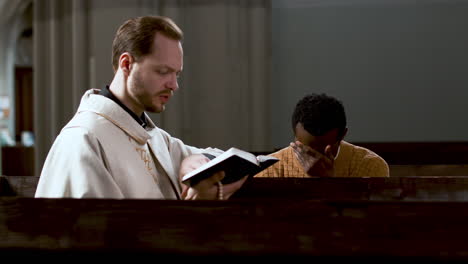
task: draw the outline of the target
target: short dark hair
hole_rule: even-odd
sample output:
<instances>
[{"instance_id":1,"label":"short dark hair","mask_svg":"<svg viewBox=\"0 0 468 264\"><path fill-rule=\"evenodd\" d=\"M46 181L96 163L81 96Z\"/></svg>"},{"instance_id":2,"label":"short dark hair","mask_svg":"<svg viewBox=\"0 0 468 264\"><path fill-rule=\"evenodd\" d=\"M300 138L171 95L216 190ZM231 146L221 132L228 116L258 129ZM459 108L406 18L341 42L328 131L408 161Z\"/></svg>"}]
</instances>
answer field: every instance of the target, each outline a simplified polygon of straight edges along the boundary
<instances>
[{"instance_id":1,"label":"short dark hair","mask_svg":"<svg viewBox=\"0 0 468 264\"><path fill-rule=\"evenodd\" d=\"M112 46L112 64L115 73L118 68L118 62L122 53L129 52L137 61L144 56L151 53L155 35L157 31L170 38L181 41L183 38L183 32L170 18L161 16L143 16L127 20L121 25L117 31Z\"/></svg>"},{"instance_id":2,"label":"short dark hair","mask_svg":"<svg viewBox=\"0 0 468 264\"><path fill-rule=\"evenodd\" d=\"M293 112L292 119L292 127L294 132L298 123L301 123L306 131L315 136L321 136L330 131L337 128L339 133L339 137L343 137L344 135L347 123L343 104L337 99L324 93L320 94L313 93L305 96L298 101Z\"/></svg>"}]
</instances>

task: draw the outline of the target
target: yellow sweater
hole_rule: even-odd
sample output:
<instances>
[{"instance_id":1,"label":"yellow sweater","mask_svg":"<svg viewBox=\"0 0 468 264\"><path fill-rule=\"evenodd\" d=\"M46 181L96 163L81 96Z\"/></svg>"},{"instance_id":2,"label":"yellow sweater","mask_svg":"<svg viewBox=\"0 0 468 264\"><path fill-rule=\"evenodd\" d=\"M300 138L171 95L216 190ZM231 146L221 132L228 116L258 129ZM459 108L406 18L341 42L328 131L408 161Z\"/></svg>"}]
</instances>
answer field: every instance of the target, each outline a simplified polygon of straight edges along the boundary
<instances>
[{"instance_id":1,"label":"yellow sweater","mask_svg":"<svg viewBox=\"0 0 468 264\"><path fill-rule=\"evenodd\" d=\"M335 161L335 177L389 177L389 167L385 160L375 153L368 149L354 145L344 141L340 142L340 150ZM280 161L256 175L254 177L296 177L300 178L305 177L310 177L303 169L296 157L291 147L287 147L272 154L271 155L280 159Z\"/></svg>"}]
</instances>

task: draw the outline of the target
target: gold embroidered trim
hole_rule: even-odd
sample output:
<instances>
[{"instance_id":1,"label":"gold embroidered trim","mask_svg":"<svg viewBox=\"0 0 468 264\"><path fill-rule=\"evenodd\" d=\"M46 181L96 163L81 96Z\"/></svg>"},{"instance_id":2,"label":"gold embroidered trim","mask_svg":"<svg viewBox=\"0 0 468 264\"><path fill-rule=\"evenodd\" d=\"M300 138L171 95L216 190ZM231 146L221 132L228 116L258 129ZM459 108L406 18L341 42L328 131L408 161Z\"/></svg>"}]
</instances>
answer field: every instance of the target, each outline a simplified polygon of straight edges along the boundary
<instances>
[{"instance_id":1,"label":"gold embroidered trim","mask_svg":"<svg viewBox=\"0 0 468 264\"><path fill-rule=\"evenodd\" d=\"M149 174L153 177L156 182L157 183L159 184L158 178L154 171L153 172L153 168L151 165L152 159L150 155L147 151L146 149L135 147L135 149L139 155L141 160L145 163L145 166Z\"/></svg>"},{"instance_id":2,"label":"gold embroidered trim","mask_svg":"<svg viewBox=\"0 0 468 264\"><path fill-rule=\"evenodd\" d=\"M121 126L114 120L108 116L101 113L93 112L105 118L111 122L122 130L126 132L129 135L136 141L141 145L145 144L146 143L146 139L142 139L137 136L133 134L129 131L125 129L125 128Z\"/></svg>"}]
</instances>

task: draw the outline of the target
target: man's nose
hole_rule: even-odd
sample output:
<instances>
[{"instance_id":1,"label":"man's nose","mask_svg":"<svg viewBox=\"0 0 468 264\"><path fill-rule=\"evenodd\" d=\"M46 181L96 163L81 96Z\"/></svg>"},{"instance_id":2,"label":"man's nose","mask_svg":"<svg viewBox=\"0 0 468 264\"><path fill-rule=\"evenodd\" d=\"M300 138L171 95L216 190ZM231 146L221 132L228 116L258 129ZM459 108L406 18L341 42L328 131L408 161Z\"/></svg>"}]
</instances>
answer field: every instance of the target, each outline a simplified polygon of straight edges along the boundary
<instances>
[{"instance_id":1,"label":"man's nose","mask_svg":"<svg viewBox=\"0 0 468 264\"><path fill-rule=\"evenodd\" d=\"M167 84L168 88L174 91L178 89L179 89L178 80L177 75L175 74L171 74L170 80L169 80Z\"/></svg>"}]
</instances>

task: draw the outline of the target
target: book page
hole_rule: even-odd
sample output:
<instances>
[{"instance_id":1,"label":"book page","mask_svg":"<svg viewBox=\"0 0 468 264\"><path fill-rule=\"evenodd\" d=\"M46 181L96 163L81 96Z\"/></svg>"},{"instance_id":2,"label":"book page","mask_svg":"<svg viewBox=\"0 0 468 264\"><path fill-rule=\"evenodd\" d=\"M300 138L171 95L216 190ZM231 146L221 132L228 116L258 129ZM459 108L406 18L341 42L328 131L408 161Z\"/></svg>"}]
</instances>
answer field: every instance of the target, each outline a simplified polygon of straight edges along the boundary
<instances>
[{"instance_id":1,"label":"book page","mask_svg":"<svg viewBox=\"0 0 468 264\"><path fill-rule=\"evenodd\" d=\"M258 165L259 164L256 156L251 153L244 151L233 147L226 151L226 152L230 153L229 156L234 155L236 155L249 161L253 163Z\"/></svg>"}]
</instances>

